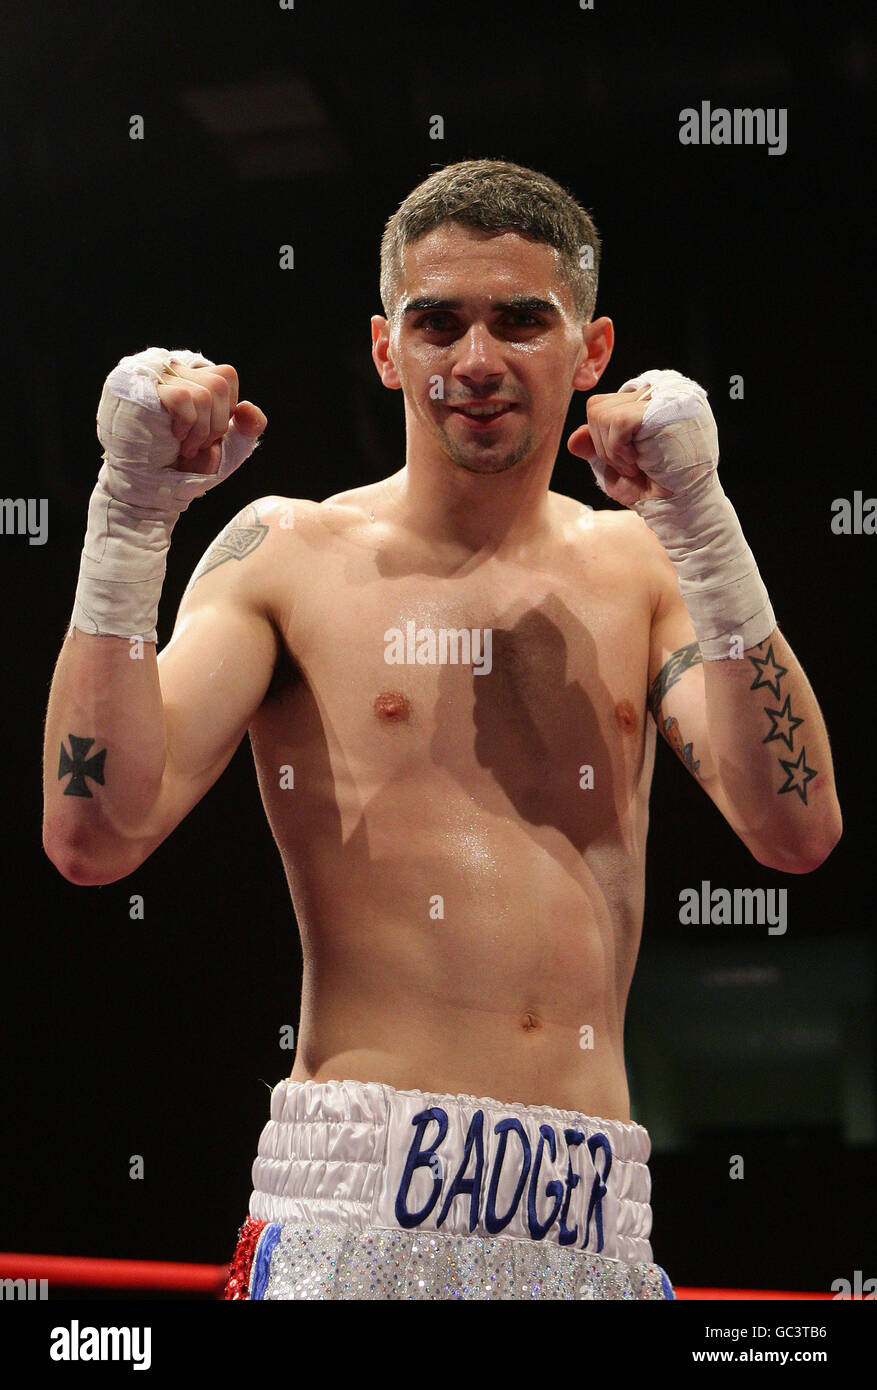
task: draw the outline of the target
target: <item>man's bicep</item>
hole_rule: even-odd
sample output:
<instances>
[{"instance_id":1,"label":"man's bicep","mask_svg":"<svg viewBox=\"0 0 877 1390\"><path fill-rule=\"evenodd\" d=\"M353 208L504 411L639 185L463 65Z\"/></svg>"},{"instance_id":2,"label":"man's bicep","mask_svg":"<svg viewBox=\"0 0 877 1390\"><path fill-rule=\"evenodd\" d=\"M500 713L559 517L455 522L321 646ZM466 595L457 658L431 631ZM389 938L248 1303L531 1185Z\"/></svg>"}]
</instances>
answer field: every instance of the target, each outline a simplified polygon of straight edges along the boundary
<instances>
[{"instance_id":1,"label":"man's bicep","mask_svg":"<svg viewBox=\"0 0 877 1390\"><path fill-rule=\"evenodd\" d=\"M157 656L165 719L167 754L163 793L163 817L177 823L214 783L231 759L269 687L280 650L280 640L260 594L260 574L254 564L245 569L239 562L267 529L255 522L248 535L237 535L239 518L235 519L210 546L196 568L183 597L171 641ZM252 521L246 508L240 516Z\"/></svg>"},{"instance_id":2,"label":"man's bicep","mask_svg":"<svg viewBox=\"0 0 877 1390\"><path fill-rule=\"evenodd\" d=\"M271 623L265 616L236 602L203 602L180 618L172 640L157 659L165 713L168 767L179 777L208 780L202 791L215 780L232 756L269 687L278 653L278 641Z\"/></svg>"}]
</instances>

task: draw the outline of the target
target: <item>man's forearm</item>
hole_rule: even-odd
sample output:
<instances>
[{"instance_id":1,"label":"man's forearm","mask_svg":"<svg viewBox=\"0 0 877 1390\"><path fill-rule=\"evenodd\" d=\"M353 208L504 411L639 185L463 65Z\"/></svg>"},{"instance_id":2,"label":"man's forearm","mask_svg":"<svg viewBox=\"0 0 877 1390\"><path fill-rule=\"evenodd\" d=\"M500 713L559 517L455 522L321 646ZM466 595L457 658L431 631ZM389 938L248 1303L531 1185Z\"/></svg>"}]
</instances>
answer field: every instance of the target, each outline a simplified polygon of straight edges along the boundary
<instances>
[{"instance_id":1,"label":"man's forearm","mask_svg":"<svg viewBox=\"0 0 877 1390\"><path fill-rule=\"evenodd\" d=\"M757 857L777 868L802 873L819 866L840 838L842 823L827 732L815 695L790 646L777 627L765 641L743 653L742 658L703 662L708 734L713 761L725 795L745 828L741 834Z\"/></svg>"},{"instance_id":2,"label":"man's forearm","mask_svg":"<svg viewBox=\"0 0 877 1390\"><path fill-rule=\"evenodd\" d=\"M159 794L166 760L165 720L154 643L134 645L122 637L86 635L72 626L63 645L53 680L46 719L44 753L44 848L61 872L76 882L108 881L99 874L105 860L118 867L120 877L136 866L141 838L138 834Z\"/></svg>"}]
</instances>

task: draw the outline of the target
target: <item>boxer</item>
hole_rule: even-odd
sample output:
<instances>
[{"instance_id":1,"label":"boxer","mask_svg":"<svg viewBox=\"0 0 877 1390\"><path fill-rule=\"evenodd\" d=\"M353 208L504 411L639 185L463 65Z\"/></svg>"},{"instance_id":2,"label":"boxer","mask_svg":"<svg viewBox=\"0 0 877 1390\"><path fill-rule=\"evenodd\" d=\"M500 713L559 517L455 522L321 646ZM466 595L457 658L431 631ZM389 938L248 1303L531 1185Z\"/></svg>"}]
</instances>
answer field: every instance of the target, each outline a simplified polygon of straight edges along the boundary
<instances>
[{"instance_id":1,"label":"boxer","mask_svg":"<svg viewBox=\"0 0 877 1390\"><path fill-rule=\"evenodd\" d=\"M192 574L170 643L156 656L158 604L171 532L185 508L244 462L266 427L264 412L238 398L238 372L189 352L151 349L123 360L107 379L97 417L105 457L91 503L73 615L53 680L46 726L44 847L62 874L77 885L110 883L135 871L211 788L248 730L263 803L288 878L305 960L298 1048L291 1075L275 1085L228 1283L229 1299L673 1298L672 1285L652 1254L648 1132L631 1119L623 1050L624 1013L642 930L646 834L657 729L760 865L805 874L823 862L842 832L828 740L814 693L785 638L718 472L718 430L703 387L674 369L653 369L587 401L587 421L568 441L618 507L595 510L548 487L572 392L593 392L614 351L614 324L592 314L596 278L578 270L581 237L599 242L585 212L549 178L502 161L465 161L429 176L389 221L381 254L384 315L372 318L372 356L383 385L404 395L406 463L383 479L321 501L263 495L228 523ZM490 633L490 663L475 667L475 636ZM290 473L320 465L288 451Z\"/></svg>"}]
</instances>

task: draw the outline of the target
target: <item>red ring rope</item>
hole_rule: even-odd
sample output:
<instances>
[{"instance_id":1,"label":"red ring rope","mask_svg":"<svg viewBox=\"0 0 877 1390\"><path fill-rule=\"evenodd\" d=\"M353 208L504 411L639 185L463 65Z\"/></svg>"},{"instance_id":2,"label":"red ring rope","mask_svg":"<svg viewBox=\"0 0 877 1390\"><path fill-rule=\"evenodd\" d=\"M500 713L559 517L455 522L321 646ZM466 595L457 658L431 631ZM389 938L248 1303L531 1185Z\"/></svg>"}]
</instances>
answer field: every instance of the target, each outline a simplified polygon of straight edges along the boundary
<instances>
[{"instance_id":1,"label":"red ring rope","mask_svg":"<svg viewBox=\"0 0 877 1390\"><path fill-rule=\"evenodd\" d=\"M0 1278L45 1278L60 1285L115 1288L149 1288L206 1292L220 1292L227 1275L227 1266L186 1263L0 1252Z\"/></svg>"}]
</instances>

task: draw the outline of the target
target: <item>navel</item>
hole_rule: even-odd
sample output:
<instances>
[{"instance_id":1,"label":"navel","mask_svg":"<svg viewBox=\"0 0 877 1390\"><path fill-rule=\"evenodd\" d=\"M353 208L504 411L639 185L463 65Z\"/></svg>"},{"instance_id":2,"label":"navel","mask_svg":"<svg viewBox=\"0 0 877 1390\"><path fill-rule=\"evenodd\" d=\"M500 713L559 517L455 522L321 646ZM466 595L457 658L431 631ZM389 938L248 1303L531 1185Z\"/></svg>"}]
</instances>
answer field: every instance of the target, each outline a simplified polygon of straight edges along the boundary
<instances>
[{"instance_id":1,"label":"navel","mask_svg":"<svg viewBox=\"0 0 877 1390\"><path fill-rule=\"evenodd\" d=\"M402 693L395 691L385 691L377 696L373 705L373 712L378 719L389 722L406 722L410 716L410 706L408 700Z\"/></svg>"},{"instance_id":2,"label":"navel","mask_svg":"<svg viewBox=\"0 0 877 1390\"><path fill-rule=\"evenodd\" d=\"M521 1021L521 1026L525 1032L530 1033L536 1030L539 1026L539 1021L532 1012L528 1011L523 1014Z\"/></svg>"}]
</instances>

